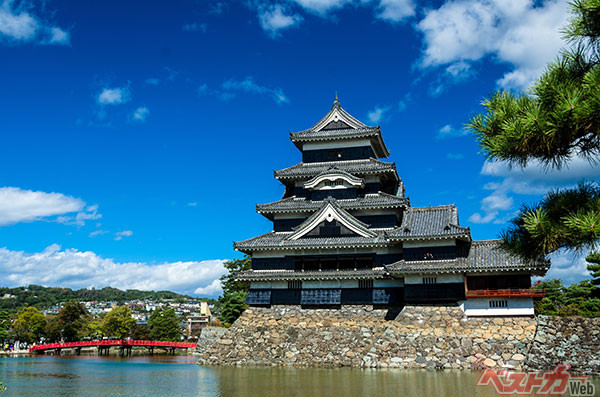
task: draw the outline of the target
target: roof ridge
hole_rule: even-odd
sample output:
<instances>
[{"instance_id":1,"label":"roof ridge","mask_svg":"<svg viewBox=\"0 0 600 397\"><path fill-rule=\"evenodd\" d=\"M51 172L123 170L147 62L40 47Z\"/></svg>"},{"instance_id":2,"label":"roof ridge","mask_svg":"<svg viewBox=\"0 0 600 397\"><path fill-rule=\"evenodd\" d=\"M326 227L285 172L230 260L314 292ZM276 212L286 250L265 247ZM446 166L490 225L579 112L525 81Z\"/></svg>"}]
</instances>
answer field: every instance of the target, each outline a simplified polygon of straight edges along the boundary
<instances>
[{"instance_id":1,"label":"roof ridge","mask_svg":"<svg viewBox=\"0 0 600 397\"><path fill-rule=\"evenodd\" d=\"M345 131L357 133L367 132L371 131L375 132L381 130L381 128L378 124L377 126L367 126L355 128L338 128L334 130L322 130L325 131L334 131L345 132ZM292 131L291 130L290 135L295 136L301 134L307 134L315 132L317 132L311 129L305 129L307 130L296 131Z\"/></svg>"},{"instance_id":2,"label":"roof ridge","mask_svg":"<svg viewBox=\"0 0 600 397\"><path fill-rule=\"evenodd\" d=\"M411 210L420 211L430 210L437 209L444 209L451 208L455 207L455 204L449 204L445 205L434 206L414 207L410 207Z\"/></svg>"},{"instance_id":3,"label":"roof ridge","mask_svg":"<svg viewBox=\"0 0 600 397\"><path fill-rule=\"evenodd\" d=\"M472 244L477 245L484 245L488 244L490 245L494 243L498 243L502 242L502 239L487 239L485 240L472 240Z\"/></svg>"}]
</instances>

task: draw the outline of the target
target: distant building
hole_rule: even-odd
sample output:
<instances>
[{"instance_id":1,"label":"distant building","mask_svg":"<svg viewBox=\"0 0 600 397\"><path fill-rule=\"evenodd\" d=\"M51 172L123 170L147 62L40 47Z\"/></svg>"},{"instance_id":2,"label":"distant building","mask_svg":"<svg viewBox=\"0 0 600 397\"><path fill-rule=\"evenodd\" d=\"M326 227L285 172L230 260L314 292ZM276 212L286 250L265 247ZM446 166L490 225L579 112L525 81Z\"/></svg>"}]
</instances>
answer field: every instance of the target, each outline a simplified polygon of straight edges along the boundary
<instances>
[{"instance_id":1,"label":"distant building","mask_svg":"<svg viewBox=\"0 0 600 397\"><path fill-rule=\"evenodd\" d=\"M236 249L252 256L252 269L236 276L240 280L249 281L251 285L246 303L253 306L298 305L309 307L338 307L345 305L401 306L407 304L453 303L459 305L469 315L534 315L533 299L541 294L531 289L531 275L544 275L550 264L545 261L523 261L500 249L498 240L472 241L470 229L459 224L458 211L454 204L428 207L411 207L395 164L379 160L389 156L380 128L365 125L345 111L336 98L330 111L315 126L300 132L290 133L290 138L302 154L302 162L273 174L286 187L281 200L257 206L257 212L273 222L273 231L235 244ZM413 150L406 139L404 150Z\"/></svg>"},{"instance_id":2,"label":"distant building","mask_svg":"<svg viewBox=\"0 0 600 397\"><path fill-rule=\"evenodd\" d=\"M186 336L198 336L201 332L202 328L206 327L210 323L211 319L211 312L207 302L201 302L200 307L200 313L196 313L192 315L186 316Z\"/></svg>"}]
</instances>

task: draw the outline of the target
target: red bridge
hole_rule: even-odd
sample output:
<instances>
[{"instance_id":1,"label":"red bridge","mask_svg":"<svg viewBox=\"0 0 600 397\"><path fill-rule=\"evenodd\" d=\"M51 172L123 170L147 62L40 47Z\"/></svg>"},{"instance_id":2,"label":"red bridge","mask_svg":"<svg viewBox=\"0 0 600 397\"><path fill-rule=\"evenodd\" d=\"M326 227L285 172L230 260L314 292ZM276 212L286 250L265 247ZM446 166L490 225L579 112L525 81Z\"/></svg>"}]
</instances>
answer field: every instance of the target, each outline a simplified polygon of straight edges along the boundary
<instances>
[{"instance_id":1,"label":"red bridge","mask_svg":"<svg viewBox=\"0 0 600 397\"><path fill-rule=\"evenodd\" d=\"M131 355L131 349L133 346L146 347L152 355L155 347L162 349L174 355L175 349L192 349L196 347L196 343L161 341L133 340L97 340L95 341L86 341L59 343L42 344L33 346L29 348L29 353L43 353L47 351L54 351L60 354L61 349L73 349L79 355L83 347L97 347L99 355L108 355L111 347L119 347L121 355Z\"/></svg>"}]
</instances>

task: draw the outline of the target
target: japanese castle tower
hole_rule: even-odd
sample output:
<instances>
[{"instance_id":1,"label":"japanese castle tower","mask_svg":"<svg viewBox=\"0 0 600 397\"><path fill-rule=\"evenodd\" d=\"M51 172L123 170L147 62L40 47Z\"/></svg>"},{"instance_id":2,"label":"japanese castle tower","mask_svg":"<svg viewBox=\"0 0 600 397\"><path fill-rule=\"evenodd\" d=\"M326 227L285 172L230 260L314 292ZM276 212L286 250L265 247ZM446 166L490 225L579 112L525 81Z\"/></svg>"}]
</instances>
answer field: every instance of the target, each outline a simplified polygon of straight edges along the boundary
<instances>
[{"instance_id":1,"label":"japanese castle tower","mask_svg":"<svg viewBox=\"0 0 600 397\"><path fill-rule=\"evenodd\" d=\"M238 279L250 282L250 289L246 303L253 306L296 305L315 307L340 307L344 305L372 305L376 307L447 303L460 305L467 315L534 315L533 299L540 296L540 291L531 290L531 275L544 275L550 265L546 262L525 262L501 250L498 240L473 241L468 227L460 226L457 209L453 204L433 207L412 207L393 163L380 160L389 156L380 128L367 126L344 110L336 97L330 111L314 126L304 131L290 133L290 139L302 154L302 163L274 172L274 176L286 187L282 199L268 204L257 205L257 212L273 222L273 231L247 240L234 243L234 248L252 256L252 269L238 275Z\"/></svg>"}]
</instances>

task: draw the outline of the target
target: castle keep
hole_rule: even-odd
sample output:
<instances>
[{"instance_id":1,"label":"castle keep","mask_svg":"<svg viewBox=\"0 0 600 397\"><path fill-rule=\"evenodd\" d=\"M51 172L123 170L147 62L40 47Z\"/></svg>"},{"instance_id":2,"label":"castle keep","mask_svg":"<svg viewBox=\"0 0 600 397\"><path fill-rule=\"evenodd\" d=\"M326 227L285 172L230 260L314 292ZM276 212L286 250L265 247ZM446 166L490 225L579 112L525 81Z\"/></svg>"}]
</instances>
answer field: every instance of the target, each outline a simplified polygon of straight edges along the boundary
<instances>
[{"instance_id":1,"label":"castle keep","mask_svg":"<svg viewBox=\"0 0 600 397\"><path fill-rule=\"evenodd\" d=\"M380 127L367 126L344 110L336 98L329 112L311 128L290 134L290 139L302 154L302 163L275 172L274 176L286 187L281 200L257 206L257 212L273 221L273 230L263 235L234 243L234 248L252 256L252 269L238 274L238 279L250 282L250 289L246 303L253 306L290 305L333 308L345 305L371 305L378 307L447 303L458 304L468 316L533 315L533 299L539 297L542 292L531 289L531 275L544 275L550 264L544 261L525 262L500 249L498 240L473 241L469 228L460 225L457 208L453 205L426 207L412 207L394 163L382 161L390 154L384 142Z\"/></svg>"}]
</instances>

